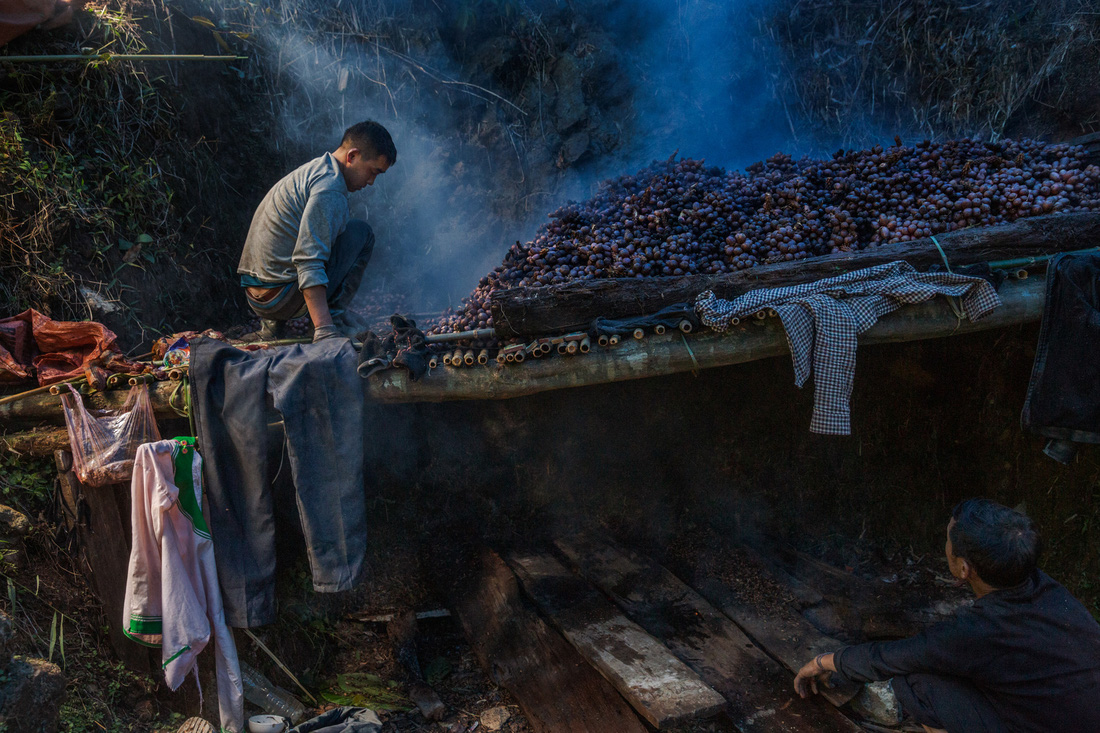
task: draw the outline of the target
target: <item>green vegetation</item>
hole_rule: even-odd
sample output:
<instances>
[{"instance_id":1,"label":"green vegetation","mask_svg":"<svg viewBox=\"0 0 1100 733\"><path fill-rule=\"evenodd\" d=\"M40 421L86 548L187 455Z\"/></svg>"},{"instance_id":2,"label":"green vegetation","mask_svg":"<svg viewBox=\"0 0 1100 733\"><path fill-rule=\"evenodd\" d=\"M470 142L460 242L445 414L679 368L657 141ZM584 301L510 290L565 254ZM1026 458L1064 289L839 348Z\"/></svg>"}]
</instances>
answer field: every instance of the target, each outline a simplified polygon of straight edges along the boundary
<instances>
[{"instance_id":1,"label":"green vegetation","mask_svg":"<svg viewBox=\"0 0 1100 733\"><path fill-rule=\"evenodd\" d=\"M6 452L0 455L0 503L10 505L32 517L47 509L52 500L54 483L56 473L49 458L19 456Z\"/></svg>"},{"instance_id":2,"label":"green vegetation","mask_svg":"<svg viewBox=\"0 0 1100 733\"><path fill-rule=\"evenodd\" d=\"M781 0L760 19L760 29L784 51L785 61L775 75L776 87L793 113L856 147L882 131L950 138L971 135L998 137L1050 133L1081 134L1096 126L1094 70L1099 59L1095 39L1100 27L1100 18L1088 4L1068 0L955 3L951 0L909 0L881 5L850 0Z\"/></svg>"},{"instance_id":3,"label":"green vegetation","mask_svg":"<svg viewBox=\"0 0 1100 733\"><path fill-rule=\"evenodd\" d=\"M0 95L0 181L4 183L0 219L0 312L16 312L32 306L60 318L80 318L88 315L76 287L85 280L109 291L119 285L115 277L121 268L153 261L155 251L177 244L181 234L172 209L173 191L159 164L171 113L158 88L161 80L150 77L140 65L126 62L43 64L2 63L5 73ZM95 5L88 7L95 24L92 36L97 52L138 53L147 48L137 22L121 10ZM112 252L120 237L135 238L141 234L149 239L142 253ZM50 41L53 47L39 51L73 52L63 41Z\"/></svg>"}]
</instances>

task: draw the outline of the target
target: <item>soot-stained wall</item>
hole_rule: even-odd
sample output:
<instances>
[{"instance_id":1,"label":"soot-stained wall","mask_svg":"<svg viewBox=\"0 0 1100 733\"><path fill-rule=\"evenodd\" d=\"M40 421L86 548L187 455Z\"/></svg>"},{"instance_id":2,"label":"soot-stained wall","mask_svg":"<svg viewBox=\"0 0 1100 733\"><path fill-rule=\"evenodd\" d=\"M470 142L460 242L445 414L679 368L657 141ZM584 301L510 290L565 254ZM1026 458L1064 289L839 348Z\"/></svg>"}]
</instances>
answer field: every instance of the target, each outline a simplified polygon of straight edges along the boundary
<instances>
[{"instance_id":1,"label":"soot-stained wall","mask_svg":"<svg viewBox=\"0 0 1100 733\"><path fill-rule=\"evenodd\" d=\"M1022 433L1019 418L1034 355L1037 325L926 341L861 348L852 403L852 437L827 437L808 433L813 388L796 389L789 357L688 374L545 393L514 400L374 407L368 420L369 464L368 492L372 507L395 508L428 536L442 523L505 543L536 541L592 522L657 545L691 527L708 525L720 531L751 537L770 536L793 542L850 542L855 538L911 545L916 553L942 552L943 527L955 502L982 495L1014 507L1023 503L1042 529L1048 550L1043 566L1100 611L1094 583L1100 569L1100 450L1086 446L1071 466L1061 466L1042 454L1043 439Z\"/></svg>"}]
</instances>

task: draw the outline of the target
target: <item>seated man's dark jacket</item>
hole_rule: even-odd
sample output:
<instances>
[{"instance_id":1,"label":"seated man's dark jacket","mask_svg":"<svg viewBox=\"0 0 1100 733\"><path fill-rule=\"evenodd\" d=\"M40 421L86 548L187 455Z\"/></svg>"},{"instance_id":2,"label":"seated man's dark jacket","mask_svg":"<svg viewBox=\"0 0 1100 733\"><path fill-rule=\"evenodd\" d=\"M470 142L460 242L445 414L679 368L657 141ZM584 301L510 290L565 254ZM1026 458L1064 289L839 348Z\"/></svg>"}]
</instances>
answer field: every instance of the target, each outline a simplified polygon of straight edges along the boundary
<instances>
[{"instance_id":1,"label":"seated man's dark jacket","mask_svg":"<svg viewBox=\"0 0 1100 733\"><path fill-rule=\"evenodd\" d=\"M971 608L960 610L954 619L935 624L913 638L888 642L873 642L841 649L834 658L838 672L849 680L860 682L883 680L920 671L967 679L984 694L1010 730L1067 733L1100 731L1100 626L1080 602L1049 576L1037 570L1028 581L1015 588L996 590L976 600Z\"/></svg>"}]
</instances>

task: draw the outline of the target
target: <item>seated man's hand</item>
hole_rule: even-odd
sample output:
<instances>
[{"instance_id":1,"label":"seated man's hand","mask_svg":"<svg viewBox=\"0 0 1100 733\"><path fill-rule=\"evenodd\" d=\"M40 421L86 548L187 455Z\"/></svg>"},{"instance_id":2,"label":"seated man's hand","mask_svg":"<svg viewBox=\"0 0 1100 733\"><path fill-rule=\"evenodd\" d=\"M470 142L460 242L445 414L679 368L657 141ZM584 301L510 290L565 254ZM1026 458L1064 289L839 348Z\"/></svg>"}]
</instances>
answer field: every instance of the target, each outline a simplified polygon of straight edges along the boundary
<instances>
[{"instance_id":1,"label":"seated man's hand","mask_svg":"<svg viewBox=\"0 0 1100 733\"><path fill-rule=\"evenodd\" d=\"M794 680L794 688L801 698L805 698L811 693L818 694L818 681L827 684L828 677L833 670L826 668L822 663L822 656L828 656L831 662L832 655L823 655L804 664L797 674Z\"/></svg>"},{"instance_id":2,"label":"seated man's hand","mask_svg":"<svg viewBox=\"0 0 1100 733\"><path fill-rule=\"evenodd\" d=\"M335 325L330 324L322 326L315 327L312 342L317 343L324 340L334 338L347 338Z\"/></svg>"}]
</instances>

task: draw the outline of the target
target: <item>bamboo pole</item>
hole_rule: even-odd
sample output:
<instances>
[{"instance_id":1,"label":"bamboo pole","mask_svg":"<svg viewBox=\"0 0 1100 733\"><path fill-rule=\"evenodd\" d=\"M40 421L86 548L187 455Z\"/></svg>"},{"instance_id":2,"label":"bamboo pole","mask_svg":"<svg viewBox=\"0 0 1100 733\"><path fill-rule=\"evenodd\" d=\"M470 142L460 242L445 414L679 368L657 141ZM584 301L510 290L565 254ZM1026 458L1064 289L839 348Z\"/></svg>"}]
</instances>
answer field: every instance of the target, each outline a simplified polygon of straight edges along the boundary
<instances>
[{"instance_id":1,"label":"bamboo pole","mask_svg":"<svg viewBox=\"0 0 1100 733\"><path fill-rule=\"evenodd\" d=\"M435 402L455 400L508 399L552 390L651 377L736 364L788 354L787 339L779 318L766 318L733 328L724 334L706 330L685 336L678 330L640 340L626 339L619 346L592 352L582 359L535 360L518 368L486 369L433 373L416 382L409 381L405 373L394 369L375 374L366 383L366 392L372 401L386 403ZM999 293L1004 304L979 322L959 321L943 297L905 308L882 317L876 325L860 336L860 345L918 340L982 331L1037 321L1041 314L1045 290L1045 278L1037 276L1005 282Z\"/></svg>"},{"instance_id":2,"label":"bamboo pole","mask_svg":"<svg viewBox=\"0 0 1100 733\"><path fill-rule=\"evenodd\" d=\"M186 54L116 54L107 52L96 54L66 54L44 55L0 56L0 62L18 63L62 62L71 61L100 62L108 62L113 60L134 61L222 61L247 60L246 56Z\"/></svg>"}]
</instances>

